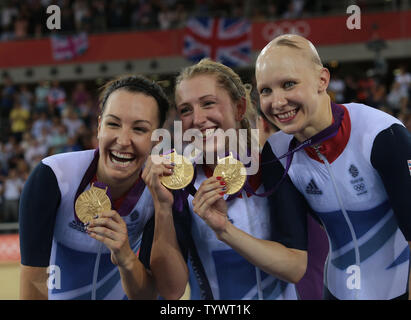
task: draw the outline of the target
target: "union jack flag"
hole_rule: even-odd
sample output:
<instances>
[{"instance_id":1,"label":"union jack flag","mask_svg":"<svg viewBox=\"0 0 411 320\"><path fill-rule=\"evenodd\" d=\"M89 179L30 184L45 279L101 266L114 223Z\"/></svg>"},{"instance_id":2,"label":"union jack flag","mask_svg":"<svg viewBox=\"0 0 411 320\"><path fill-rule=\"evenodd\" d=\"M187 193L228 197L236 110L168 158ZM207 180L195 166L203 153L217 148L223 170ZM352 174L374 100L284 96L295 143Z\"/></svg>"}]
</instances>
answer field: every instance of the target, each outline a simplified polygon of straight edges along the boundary
<instances>
[{"instance_id":1,"label":"union jack flag","mask_svg":"<svg viewBox=\"0 0 411 320\"><path fill-rule=\"evenodd\" d=\"M55 35L51 37L51 44L53 56L54 60L69 60L74 58L84 53L88 48L88 37L86 33L79 33L81 34L67 36Z\"/></svg>"},{"instance_id":2,"label":"union jack flag","mask_svg":"<svg viewBox=\"0 0 411 320\"><path fill-rule=\"evenodd\" d=\"M251 63L251 24L246 19L232 18L213 18L201 17L199 18L192 18L188 20L185 30L183 50L183 55L192 62L197 62L204 58L208 57L223 64L231 67L236 66L243 66Z\"/></svg>"},{"instance_id":3,"label":"union jack flag","mask_svg":"<svg viewBox=\"0 0 411 320\"><path fill-rule=\"evenodd\" d=\"M410 170L410 176L411 174L411 160L407 160L408 164L409 172Z\"/></svg>"}]
</instances>

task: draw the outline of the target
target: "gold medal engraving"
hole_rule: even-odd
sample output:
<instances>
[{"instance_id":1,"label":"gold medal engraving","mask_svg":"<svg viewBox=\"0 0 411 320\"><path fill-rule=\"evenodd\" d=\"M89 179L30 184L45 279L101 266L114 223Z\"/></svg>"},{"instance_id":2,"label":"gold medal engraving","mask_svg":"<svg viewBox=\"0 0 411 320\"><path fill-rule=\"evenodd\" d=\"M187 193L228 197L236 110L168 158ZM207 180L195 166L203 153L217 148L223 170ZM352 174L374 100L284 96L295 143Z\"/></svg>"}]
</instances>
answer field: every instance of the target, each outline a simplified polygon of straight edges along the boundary
<instances>
[{"instance_id":1,"label":"gold medal engraving","mask_svg":"<svg viewBox=\"0 0 411 320\"><path fill-rule=\"evenodd\" d=\"M218 164L215 168L213 174L214 177L220 176L225 180L227 189L226 194L230 195L236 193L240 191L246 181L246 175L242 173L242 168L244 168L244 173L245 171L244 165L239 161L234 158L230 152L230 156L218 160Z\"/></svg>"},{"instance_id":2,"label":"gold medal engraving","mask_svg":"<svg viewBox=\"0 0 411 320\"><path fill-rule=\"evenodd\" d=\"M100 215L103 211L107 211L111 210L111 203L110 199L106 193L107 188L105 189L98 188L93 185L90 189L83 192L77 199L75 205L75 209L77 217L85 224L91 221L96 215Z\"/></svg>"},{"instance_id":3,"label":"gold medal engraving","mask_svg":"<svg viewBox=\"0 0 411 320\"><path fill-rule=\"evenodd\" d=\"M178 154L174 149L173 152L163 156L168 160L175 163L173 174L169 176L162 176L160 179L161 183L167 188L172 190L176 190L181 189L189 185L193 178L194 173L194 169L192 164L187 158L183 156Z\"/></svg>"}]
</instances>

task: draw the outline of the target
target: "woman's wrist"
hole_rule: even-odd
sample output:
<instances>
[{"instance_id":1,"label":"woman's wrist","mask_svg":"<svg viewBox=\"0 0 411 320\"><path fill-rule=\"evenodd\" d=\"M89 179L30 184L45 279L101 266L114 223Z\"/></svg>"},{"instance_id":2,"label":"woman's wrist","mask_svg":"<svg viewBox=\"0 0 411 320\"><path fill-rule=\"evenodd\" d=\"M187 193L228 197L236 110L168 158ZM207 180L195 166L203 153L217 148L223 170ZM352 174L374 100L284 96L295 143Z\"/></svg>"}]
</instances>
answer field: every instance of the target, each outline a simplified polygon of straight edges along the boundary
<instances>
[{"instance_id":1,"label":"woman's wrist","mask_svg":"<svg viewBox=\"0 0 411 320\"><path fill-rule=\"evenodd\" d=\"M130 252L122 259L121 263L119 263L118 267L122 269L130 272L131 271L135 268L134 267L137 257L135 253L130 249Z\"/></svg>"},{"instance_id":2,"label":"woman's wrist","mask_svg":"<svg viewBox=\"0 0 411 320\"><path fill-rule=\"evenodd\" d=\"M173 203L170 203L158 200L159 199L154 199L154 204L155 212L168 212L172 211Z\"/></svg>"},{"instance_id":3,"label":"woman's wrist","mask_svg":"<svg viewBox=\"0 0 411 320\"><path fill-rule=\"evenodd\" d=\"M219 240L226 243L230 237L234 228L234 227L231 222L227 220L224 226L225 227L218 230L214 230L215 233L218 239Z\"/></svg>"}]
</instances>

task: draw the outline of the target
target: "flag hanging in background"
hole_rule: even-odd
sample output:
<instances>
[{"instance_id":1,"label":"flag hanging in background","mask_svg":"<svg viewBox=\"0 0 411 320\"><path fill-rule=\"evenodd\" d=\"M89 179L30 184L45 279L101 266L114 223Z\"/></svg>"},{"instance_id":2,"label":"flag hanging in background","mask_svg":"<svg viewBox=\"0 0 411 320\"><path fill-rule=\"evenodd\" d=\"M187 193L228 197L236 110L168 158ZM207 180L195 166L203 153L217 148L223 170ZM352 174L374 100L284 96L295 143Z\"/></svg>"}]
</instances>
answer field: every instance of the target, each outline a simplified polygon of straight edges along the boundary
<instances>
[{"instance_id":1,"label":"flag hanging in background","mask_svg":"<svg viewBox=\"0 0 411 320\"><path fill-rule=\"evenodd\" d=\"M191 61L196 62L207 57L231 67L247 65L251 63L251 25L248 20L240 18L214 18L202 17L200 18L190 18L187 22L184 35L183 55Z\"/></svg>"},{"instance_id":2,"label":"flag hanging in background","mask_svg":"<svg viewBox=\"0 0 411 320\"><path fill-rule=\"evenodd\" d=\"M52 52L54 60L69 60L83 54L88 48L88 37L86 33L82 33L75 35L69 35L65 36L59 35L51 35L51 42Z\"/></svg>"}]
</instances>

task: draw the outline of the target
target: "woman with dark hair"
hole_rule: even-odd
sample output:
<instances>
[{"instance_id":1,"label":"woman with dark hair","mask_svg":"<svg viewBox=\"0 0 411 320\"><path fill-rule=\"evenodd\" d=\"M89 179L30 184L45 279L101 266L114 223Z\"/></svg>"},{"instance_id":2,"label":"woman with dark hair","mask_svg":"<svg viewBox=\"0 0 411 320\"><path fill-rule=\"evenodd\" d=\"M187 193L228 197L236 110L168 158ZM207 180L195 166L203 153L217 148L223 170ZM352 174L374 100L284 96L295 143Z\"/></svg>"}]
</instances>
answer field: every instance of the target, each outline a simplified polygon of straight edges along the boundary
<instances>
[{"instance_id":1,"label":"woman with dark hair","mask_svg":"<svg viewBox=\"0 0 411 320\"><path fill-rule=\"evenodd\" d=\"M98 119L98 149L53 155L42 160L29 177L22 194L20 208L21 284L21 299L122 299L127 298L147 299L156 297L156 290L152 279L135 255L139 248L143 227L154 211L152 199L141 178L142 167L153 146L150 134L164 123L169 104L165 95L158 85L140 76L124 76L111 81L104 86L100 98L101 113ZM82 207L77 207L77 201L89 190L96 192L106 192L109 198L109 207L97 210L91 200L82 202ZM94 219L84 220L79 209L91 210Z\"/></svg>"}]
</instances>

